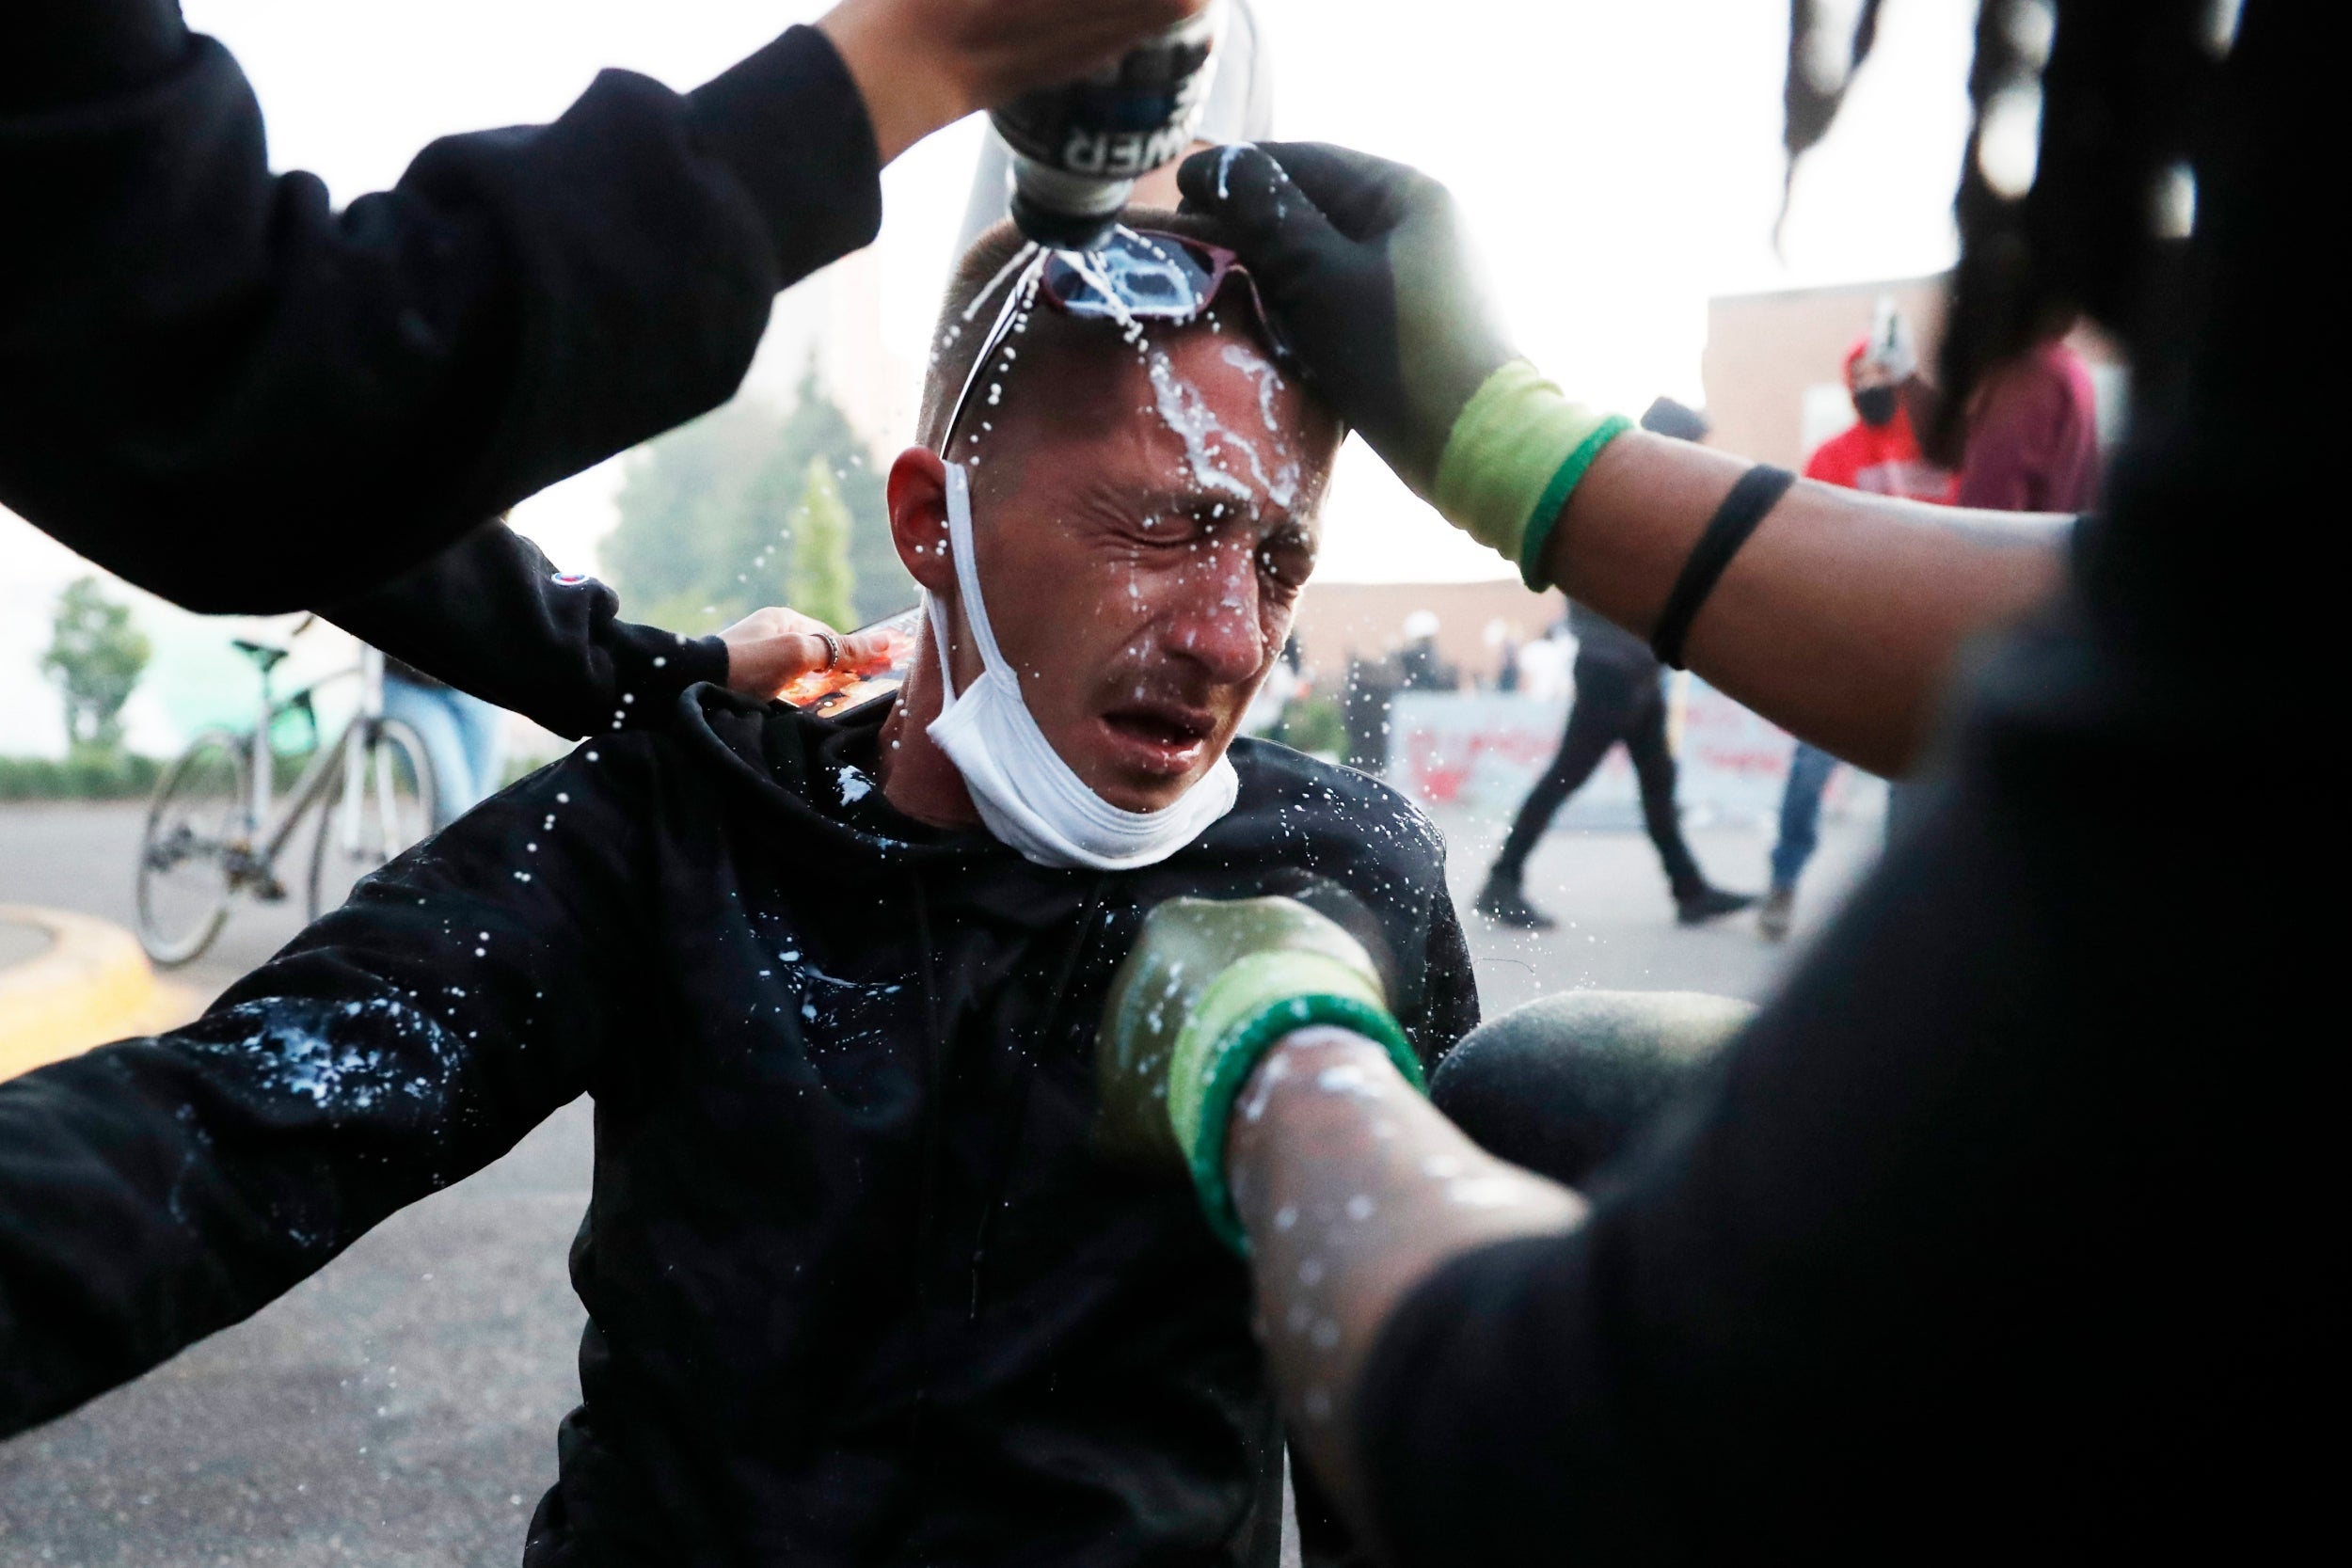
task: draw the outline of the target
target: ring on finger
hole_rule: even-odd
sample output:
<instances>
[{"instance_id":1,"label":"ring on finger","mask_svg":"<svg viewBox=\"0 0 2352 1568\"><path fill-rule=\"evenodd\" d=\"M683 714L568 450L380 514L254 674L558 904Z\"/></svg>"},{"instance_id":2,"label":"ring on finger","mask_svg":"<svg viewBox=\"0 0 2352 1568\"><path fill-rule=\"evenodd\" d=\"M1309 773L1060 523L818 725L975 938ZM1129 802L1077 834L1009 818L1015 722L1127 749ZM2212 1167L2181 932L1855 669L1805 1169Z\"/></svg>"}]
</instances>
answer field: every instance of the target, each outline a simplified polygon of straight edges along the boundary
<instances>
[{"instance_id":1,"label":"ring on finger","mask_svg":"<svg viewBox=\"0 0 2352 1568\"><path fill-rule=\"evenodd\" d=\"M824 641L826 649L826 658L821 670L830 673L837 668L841 658L842 645L838 637L833 631L820 629L814 634Z\"/></svg>"}]
</instances>

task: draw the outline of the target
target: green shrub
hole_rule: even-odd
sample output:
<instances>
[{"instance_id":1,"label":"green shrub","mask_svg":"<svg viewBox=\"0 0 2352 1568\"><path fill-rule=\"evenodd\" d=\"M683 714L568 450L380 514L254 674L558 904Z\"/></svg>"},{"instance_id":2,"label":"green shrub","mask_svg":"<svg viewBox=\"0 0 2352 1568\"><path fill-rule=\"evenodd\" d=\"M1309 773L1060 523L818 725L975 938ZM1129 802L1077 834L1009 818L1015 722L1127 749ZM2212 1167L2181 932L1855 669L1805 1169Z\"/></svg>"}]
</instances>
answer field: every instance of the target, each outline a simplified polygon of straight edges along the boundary
<instances>
[{"instance_id":1,"label":"green shrub","mask_svg":"<svg viewBox=\"0 0 2352 1568\"><path fill-rule=\"evenodd\" d=\"M141 798L151 791L164 766L158 759L104 748L76 748L65 758L0 757L0 800L97 800Z\"/></svg>"},{"instance_id":2,"label":"green shrub","mask_svg":"<svg viewBox=\"0 0 2352 1568\"><path fill-rule=\"evenodd\" d=\"M1348 747L1344 717L1339 704L1329 697L1311 696L1292 701L1285 708L1273 737L1300 752L1329 756L1343 756Z\"/></svg>"}]
</instances>

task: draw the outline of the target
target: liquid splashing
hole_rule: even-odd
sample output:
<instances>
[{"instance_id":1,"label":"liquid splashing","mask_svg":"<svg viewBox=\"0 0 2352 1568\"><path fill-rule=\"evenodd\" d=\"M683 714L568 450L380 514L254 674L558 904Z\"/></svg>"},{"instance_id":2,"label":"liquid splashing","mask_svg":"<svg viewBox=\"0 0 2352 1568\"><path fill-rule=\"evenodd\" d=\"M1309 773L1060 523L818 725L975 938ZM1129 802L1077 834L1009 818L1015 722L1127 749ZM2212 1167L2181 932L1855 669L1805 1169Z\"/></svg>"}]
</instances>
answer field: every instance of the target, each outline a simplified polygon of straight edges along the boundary
<instances>
[{"instance_id":1,"label":"liquid splashing","mask_svg":"<svg viewBox=\"0 0 2352 1568\"><path fill-rule=\"evenodd\" d=\"M1160 418L1184 443L1194 481L1205 489L1226 493L1254 506L1261 495L1278 506L1289 507L1296 499L1300 467L1279 451L1271 473L1256 443L1224 426L1199 389L1178 374L1168 354L1154 348L1149 356L1148 374ZM1225 454L1238 455L1248 465L1248 479L1227 467Z\"/></svg>"}]
</instances>

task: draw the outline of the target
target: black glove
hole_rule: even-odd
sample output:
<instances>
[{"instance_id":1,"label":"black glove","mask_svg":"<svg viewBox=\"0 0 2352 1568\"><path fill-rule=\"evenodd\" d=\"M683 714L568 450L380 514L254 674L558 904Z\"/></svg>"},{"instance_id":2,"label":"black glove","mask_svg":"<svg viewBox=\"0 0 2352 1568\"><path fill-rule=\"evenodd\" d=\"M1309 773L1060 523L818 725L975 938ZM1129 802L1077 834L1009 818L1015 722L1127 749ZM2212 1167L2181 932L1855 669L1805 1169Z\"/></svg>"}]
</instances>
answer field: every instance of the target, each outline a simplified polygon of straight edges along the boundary
<instances>
[{"instance_id":1,"label":"black glove","mask_svg":"<svg viewBox=\"0 0 2352 1568\"><path fill-rule=\"evenodd\" d=\"M1512 350L1460 233L1449 190L1406 166L1321 143L1229 146L1194 154L1178 171L1184 209L1220 220L1314 386L1404 481L1459 527L1520 564L1533 529L1537 551L1583 467L1627 421L1597 417L1566 400Z\"/></svg>"}]
</instances>

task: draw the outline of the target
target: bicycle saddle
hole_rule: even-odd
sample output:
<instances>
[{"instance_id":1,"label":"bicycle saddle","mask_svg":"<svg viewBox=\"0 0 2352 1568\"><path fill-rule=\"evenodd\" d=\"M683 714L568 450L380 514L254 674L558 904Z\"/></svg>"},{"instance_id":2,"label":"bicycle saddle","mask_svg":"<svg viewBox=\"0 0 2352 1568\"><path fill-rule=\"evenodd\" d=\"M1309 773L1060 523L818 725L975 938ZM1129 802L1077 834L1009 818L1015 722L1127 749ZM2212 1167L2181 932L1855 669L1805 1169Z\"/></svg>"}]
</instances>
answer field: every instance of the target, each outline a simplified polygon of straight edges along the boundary
<instances>
[{"instance_id":1,"label":"bicycle saddle","mask_svg":"<svg viewBox=\"0 0 2352 1568\"><path fill-rule=\"evenodd\" d=\"M254 661L264 675L288 656L290 649L264 644L242 639L235 639L231 642L232 646Z\"/></svg>"}]
</instances>

